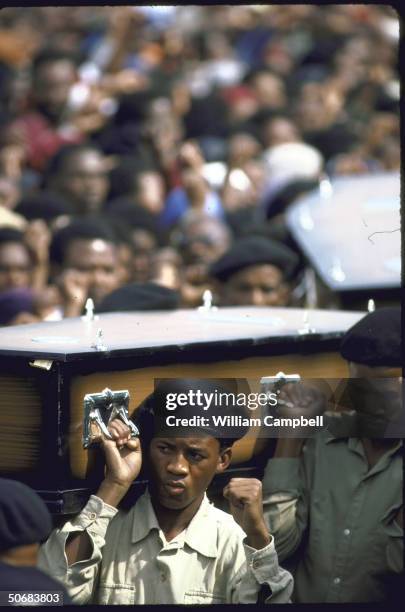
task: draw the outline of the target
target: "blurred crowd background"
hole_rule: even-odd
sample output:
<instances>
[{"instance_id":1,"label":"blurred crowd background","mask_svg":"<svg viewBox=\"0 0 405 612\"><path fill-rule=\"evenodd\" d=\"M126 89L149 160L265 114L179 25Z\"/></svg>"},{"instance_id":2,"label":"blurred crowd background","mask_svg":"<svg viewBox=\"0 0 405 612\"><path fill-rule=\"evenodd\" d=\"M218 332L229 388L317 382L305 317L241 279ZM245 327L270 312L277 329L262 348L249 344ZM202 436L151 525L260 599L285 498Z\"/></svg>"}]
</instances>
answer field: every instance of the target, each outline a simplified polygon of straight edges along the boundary
<instances>
[{"instance_id":1,"label":"blurred crowd background","mask_svg":"<svg viewBox=\"0 0 405 612\"><path fill-rule=\"evenodd\" d=\"M400 170L400 151L398 51L399 17L389 5L288 5L212 6L147 7L39 7L7 8L0 11L0 326L81 315L88 296L94 300L96 311L189 308L201 306L205 289L211 289L216 304L304 306L308 298L308 265L285 225L285 209L301 196L317 187L322 178ZM336 297L324 292L319 307L336 307Z\"/></svg>"}]
</instances>

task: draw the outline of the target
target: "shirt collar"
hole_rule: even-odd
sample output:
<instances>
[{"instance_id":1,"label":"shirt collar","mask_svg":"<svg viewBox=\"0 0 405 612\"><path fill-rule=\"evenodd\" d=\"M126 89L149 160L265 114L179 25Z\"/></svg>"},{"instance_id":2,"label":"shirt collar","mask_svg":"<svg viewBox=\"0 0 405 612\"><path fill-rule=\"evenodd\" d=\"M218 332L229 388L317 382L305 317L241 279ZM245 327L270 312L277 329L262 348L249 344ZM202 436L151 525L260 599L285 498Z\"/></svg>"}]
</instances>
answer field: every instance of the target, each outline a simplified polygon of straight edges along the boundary
<instances>
[{"instance_id":1,"label":"shirt collar","mask_svg":"<svg viewBox=\"0 0 405 612\"><path fill-rule=\"evenodd\" d=\"M325 444L335 441L344 440L348 445L351 450L354 450L360 442L360 438L356 437L345 437L345 438L334 435L328 431L325 435ZM391 455L395 453L399 449L404 445L402 439L398 439L396 444L387 451L387 455Z\"/></svg>"},{"instance_id":2,"label":"shirt collar","mask_svg":"<svg viewBox=\"0 0 405 612\"><path fill-rule=\"evenodd\" d=\"M334 435L329 432L325 436L325 444L332 442L337 442L342 441L346 443L349 450L364 457L365 455L362 443L360 438L356 437L342 438ZM389 461L393 455L397 453L401 449L403 445L403 440L397 440L397 442L394 446L390 448L384 453L385 461ZM376 464L380 466L380 461Z\"/></svg>"},{"instance_id":3,"label":"shirt collar","mask_svg":"<svg viewBox=\"0 0 405 612\"><path fill-rule=\"evenodd\" d=\"M184 543L194 550L207 557L216 558L218 554L217 541L217 530L208 519L211 511L211 504L205 494L202 502L197 512L184 532ZM151 502L149 491L147 489L144 494L138 499L135 505L132 530L132 543L140 542L143 539L154 529L161 531Z\"/></svg>"}]
</instances>

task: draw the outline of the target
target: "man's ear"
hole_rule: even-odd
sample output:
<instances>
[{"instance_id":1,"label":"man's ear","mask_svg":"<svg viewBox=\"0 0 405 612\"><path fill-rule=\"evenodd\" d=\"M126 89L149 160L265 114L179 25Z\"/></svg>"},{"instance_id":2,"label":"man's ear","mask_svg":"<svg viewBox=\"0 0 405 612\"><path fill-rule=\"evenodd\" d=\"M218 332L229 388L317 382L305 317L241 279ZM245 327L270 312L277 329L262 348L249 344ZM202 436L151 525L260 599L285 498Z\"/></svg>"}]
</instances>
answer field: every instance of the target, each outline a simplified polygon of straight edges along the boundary
<instances>
[{"instance_id":1,"label":"man's ear","mask_svg":"<svg viewBox=\"0 0 405 612\"><path fill-rule=\"evenodd\" d=\"M216 474L219 474L223 472L227 469L230 464L232 457L232 450L231 446L226 448L222 448L220 449L220 453L218 459Z\"/></svg>"}]
</instances>

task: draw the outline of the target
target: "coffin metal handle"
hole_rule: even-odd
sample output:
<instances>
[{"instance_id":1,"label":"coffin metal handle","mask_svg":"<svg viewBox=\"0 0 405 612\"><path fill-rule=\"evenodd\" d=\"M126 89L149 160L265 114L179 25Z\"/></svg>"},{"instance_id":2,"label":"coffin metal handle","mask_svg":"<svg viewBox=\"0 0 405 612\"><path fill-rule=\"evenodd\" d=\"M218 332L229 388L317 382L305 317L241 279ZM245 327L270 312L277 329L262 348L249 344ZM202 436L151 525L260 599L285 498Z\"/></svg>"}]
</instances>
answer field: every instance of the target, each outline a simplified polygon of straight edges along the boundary
<instances>
[{"instance_id":1,"label":"coffin metal handle","mask_svg":"<svg viewBox=\"0 0 405 612\"><path fill-rule=\"evenodd\" d=\"M278 372L276 375L272 376L262 377L260 381L262 388L266 390L270 387L275 388L276 391L281 388L284 384L294 382L298 382L302 379L299 374L291 374L287 375L282 372Z\"/></svg>"},{"instance_id":2,"label":"coffin metal handle","mask_svg":"<svg viewBox=\"0 0 405 612\"><path fill-rule=\"evenodd\" d=\"M84 398L84 414L82 442L84 450L100 442L102 433L107 439L113 439L108 430L108 426L111 421L116 418L120 418L130 429L132 439L140 435L138 429L128 416L128 408L130 396L128 390L111 391L108 387L100 393L86 394Z\"/></svg>"}]
</instances>

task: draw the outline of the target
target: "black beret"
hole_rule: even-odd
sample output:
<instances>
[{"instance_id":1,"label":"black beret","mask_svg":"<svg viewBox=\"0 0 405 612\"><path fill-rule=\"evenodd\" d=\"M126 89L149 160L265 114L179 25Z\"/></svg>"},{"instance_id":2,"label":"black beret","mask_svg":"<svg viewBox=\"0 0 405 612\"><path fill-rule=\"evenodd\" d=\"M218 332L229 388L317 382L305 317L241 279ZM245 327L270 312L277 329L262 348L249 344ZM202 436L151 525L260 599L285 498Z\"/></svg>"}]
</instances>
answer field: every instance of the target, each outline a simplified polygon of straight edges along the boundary
<instances>
[{"instance_id":1,"label":"black beret","mask_svg":"<svg viewBox=\"0 0 405 612\"><path fill-rule=\"evenodd\" d=\"M266 218L270 219L286 211L287 207L301 196L317 188L319 189L319 181L312 179L296 179L295 181L289 182L269 199L265 202Z\"/></svg>"},{"instance_id":2,"label":"black beret","mask_svg":"<svg viewBox=\"0 0 405 612\"><path fill-rule=\"evenodd\" d=\"M122 287L114 291L105 297L97 308L97 312L137 311L160 310L171 310L176 309L179 305L180 299L180 295L177 291L150 281L145 283L133 283Z\"/></svg>"},{"instance_id":3,"label":"black beret","mask_svg":"<svg viewBox=\"0 0 405 612\"><path fill-rule=\"evenodd\" d=\"M31 489L27 486L19 482L12 480L0 478L0 550L5 551L16 547L43 542L49 535L52 529L52 522L50 514L45 504L39 496Z\"/></svg>"},{"instance_id":4,"label":"black beret","mask_svg":"<svg viewBox=\"0 0 405 612\"><path fill-rule=\"evenodd\" d=\"M211 267L210 271L211 275L221 281L225 281L235 273L242 269L259 264L269 264L273 265L281 270L285 278L290 277L294 271L298 261L297 255L282 243L260 236L249 236L237 240L228 251L215 262Z\"/></svg>"},{"instance_id":5,"label":"black beret","mask_svg":"<svg viewBox=\"0 0 405 612\"><path fill-rule=\"evenodd\" d=\"M35 567L22 565L12 565L8 563L2 563L0 560L0 591L51 591L51 593L62 593L62 597L63 605L74 605L62 583L49 576L42 571ZM22 602L20 605L23 606Z\"/></svg>"},{"instance_id":6,"label":"black beret","mask_svg":"<svg viewBox=\"0 0 405 612\"><path fill-rule=\"evenodd\" d=\"M219 440L221 446L228 445L243 437L249 431L249 426L245 420L250 416L243 396L241 400L233 379L226 379L225 383L211 379L163 379L156 382L155 390L134 413L133 418L139 429L142 444L146 449L153 437L185 437L212 436ZM180 426L171 426L166 419L170 416L182 419L196 419ZM169 394L183 394L189 398L190 391L194 398L190 401L177 401ZM200 403L195 399L198 392L202 394L212 394L212 401L207 404L203 395ZM214 416L225 418L225 423L215 422ZM228 400L221 394L228 394ZM206 405L208 410L203 410Z\"/></svg>"},{"instance_id":7,"label":"black beret","mask_svg":"<svg viewBox=\"0 0 405 612\"><path fill-rule=\"evenodd\" d=\"M384 307L369 313L346 332L342 339L340 349L341 354L347 361L377 367L402 367L401 342L401 307Z\"/></svg>"},{"instance_id":8,"label":"black beret","mask_svg":"<svg viewBox=\"0 0 405 612\"><path fill-rule=\"evenodd\" d=\"M223 386L216 381L207 379L166 379L158 383L151 398L155 420L155 435L178 437L196 435L208 435L217 439L236 440L244 436L250 427L244 421L248 416L244 403L239 405L235 389ZM167 419L170 415L176 418L187 419L188 425L184 424L179 427L168 426ZM187 396L187 401L181 402L173 396ZM223 422L216 422L215 417L225 418ZM171 411L168 407L168 399L171 403ZM189 420L195 416L194 423ZM199 394L201 401L197 400Z\"/></svg>"},{"instance_id":9,"label":"black beret","mask_svg":"<svg viewBox=\"0 0 405 612\"><path fill-rule=\"evenodd\" d=\"M61 598L64 606L73 604L65 588L62 583L51 577L36 567L28 566L17 566L0 562L0 591L20 591L24 592L35 591L45 591L62 594ZM20 605L24 605L22 602Z\"/></svg>"}]
</instances>

